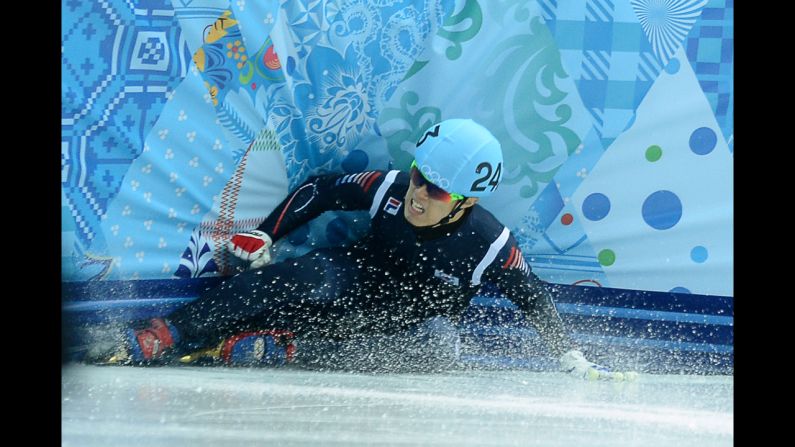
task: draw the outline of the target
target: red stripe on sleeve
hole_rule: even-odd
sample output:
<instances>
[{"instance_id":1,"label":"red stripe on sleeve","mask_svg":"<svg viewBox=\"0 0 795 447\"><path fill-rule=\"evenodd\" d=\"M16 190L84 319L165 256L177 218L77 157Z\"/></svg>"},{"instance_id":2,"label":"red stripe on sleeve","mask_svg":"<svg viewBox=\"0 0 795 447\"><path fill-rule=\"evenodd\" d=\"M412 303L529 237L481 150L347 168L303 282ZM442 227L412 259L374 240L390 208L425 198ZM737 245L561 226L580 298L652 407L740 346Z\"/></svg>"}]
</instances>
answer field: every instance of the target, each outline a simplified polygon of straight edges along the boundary
<instances>
[{"instance_id":1,"label":"red stripe on sleeve","mask_svg":"<svg viewBox=\"0 0 795 447\"><path fill-rule=\"evenodd\" d=\"M283 218L288 209L289 209L290 205L297 194L298 192L297 190L290 199L287 204L284 208L272 231L272 232L274 239L278 237L277 234L278 229Z\"/></svg>"},{"instance_id":2,"label":"red stripe on sleeve","mask_svg":"<svg viewBox=\"0 0 795 447\"><path fill-rule=\"evenodd\" d=\"M375 180L380 176L381 176L381 172L374 172L374 173L366 183L364 187L364 192L367 192Z\"/></svg>"},{"instance_id":3,"label":"red stripe on sleeve","mask_svg":"<svg viewBox=\"0 0 795 447\"><path fill-rule=\"evenodd\" d=\"M516 247L511 247L511 253L508 260L506 262L502 267L504 269L506 269L511 263L515 256L517 249L516 251Z\"/></svg>"}]
</instances>

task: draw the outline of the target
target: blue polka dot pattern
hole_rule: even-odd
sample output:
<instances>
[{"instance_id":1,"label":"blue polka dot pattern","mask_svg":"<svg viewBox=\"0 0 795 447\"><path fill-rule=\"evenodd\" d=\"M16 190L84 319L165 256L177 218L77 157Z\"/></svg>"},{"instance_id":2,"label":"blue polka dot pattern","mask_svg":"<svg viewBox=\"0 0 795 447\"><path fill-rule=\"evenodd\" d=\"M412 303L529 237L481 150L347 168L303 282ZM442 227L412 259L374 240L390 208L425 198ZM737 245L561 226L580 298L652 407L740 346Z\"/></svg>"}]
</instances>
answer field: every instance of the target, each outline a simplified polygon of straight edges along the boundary
<instances>
[{"instance_id":1,"label":"blue polka dot pattern","mask_svg":"<svg viewBox=\"0 0 795 447\"><path fill-rule=\"evenodd\" d=\"M361 172L366 170L369 162L369 157L364 151L360 150L354 150L349 153L349 155L342 161L341 165L344 171L348 174Z\"/></svg>"},{"instance_id":2,"label":"blue polka dot pattern","mask_svg":"<svg viewBox=\"0 0 795 447\"><path fill-rule=\"evenodd\" d=\"M712 152L716 146L717 142L717 138L716 133L711 129L706 127L702 127L695 130L691 135L689 142L690 147L693 152L698 155L706 155Z\"/></svg>"},{"instance_id":3,"label":"blue polka dot pattern","mask_svg":"<svg viewBox=\"0 0 795 447\"><path fill-rule=\"evenodd\" d=\"M642 215L645 222L653 228L660 230L666 230L672 228L678 223L682 216L682 205L678 196L671 191L661 190L650 195L644 202L642 208Z\"/></svg>"},{"instance_id":4,"label":"blue polka dot pattern","mask_svg":"<svg viewBox=\"0 0 795 447\"><path fill-rule=\"evenodd\" d=\"M665 68L665 70L667 73L672 75L677 73L680 69L680 63L678 59L676 58L672 58L668 63Z\"/></svg>"},{"instance_id":5,"label":"blue polka dot pattern","mask_svg":"<svg viewBox=\"0 0 795 447\"><path fill-rule=\"evenodd\" d=\"M582 208L582 214L588 219L592 221L597 221L602 219L607 216L611 207L610 200L604 194L598 193L592 193L583 201Z\"/></svg>"},{"instance_id":6,"label":"blue polka dot pattern","mask_svg":"<svg viewBox=\"0 0 795 447\"><path fill-rule=\"evenodd\" d=\"M701 263L705 262L708 258L708 251L705 247L701 246L697 246L692 249L690 254L693 261L697 263Z\"/></svg>"}]
</instances>

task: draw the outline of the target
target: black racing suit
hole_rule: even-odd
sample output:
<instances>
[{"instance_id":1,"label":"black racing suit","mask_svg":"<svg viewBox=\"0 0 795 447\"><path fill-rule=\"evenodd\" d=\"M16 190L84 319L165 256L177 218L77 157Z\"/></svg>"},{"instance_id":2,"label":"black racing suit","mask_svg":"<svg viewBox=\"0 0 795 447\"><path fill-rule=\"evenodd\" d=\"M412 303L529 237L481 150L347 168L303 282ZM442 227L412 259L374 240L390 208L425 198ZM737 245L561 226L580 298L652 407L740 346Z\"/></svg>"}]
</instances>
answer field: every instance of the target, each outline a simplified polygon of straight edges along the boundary
<instances>
[{"instance_id":1,"label":"black racing suit","mask_svg":"<svg viewBox=\"0 0 795 447\"><path fill-rule=\"evenodd\" d=\"M444 317L456 323L485 282L493 284L522 310L536 328L552 354L558 356L572 346L550 296L550 285L538 279L525 262L513 236L492 214L477 204L466 209L466 214L456 222L431 229L413 227L404 217L403 202L409 183L409 175L399 171L371 171L358 174L312 177L288 196L258 228L276 241L296 228L328 210L368 210L372 220L369 234L350 246L318 249L304 255L233 276L167 317L179 330L182 340L193 346L209 346L242 330L273 328L293 330L298 336L314 336L343 340L358 334L393 334L435 317Z\"/></svg>"}]
</instances>

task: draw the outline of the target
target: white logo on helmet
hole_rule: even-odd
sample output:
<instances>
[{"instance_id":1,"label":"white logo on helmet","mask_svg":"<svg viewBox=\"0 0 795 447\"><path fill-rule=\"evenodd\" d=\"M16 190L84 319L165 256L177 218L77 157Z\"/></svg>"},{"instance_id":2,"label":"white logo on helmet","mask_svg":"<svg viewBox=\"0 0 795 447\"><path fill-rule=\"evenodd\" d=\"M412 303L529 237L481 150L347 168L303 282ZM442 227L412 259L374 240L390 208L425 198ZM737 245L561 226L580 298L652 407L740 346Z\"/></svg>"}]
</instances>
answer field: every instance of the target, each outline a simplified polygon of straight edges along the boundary
<instances>
[{"instance_id":1,"label":"white logo on helmet","mask_svg":"<svg viewBox=\"0 0 795 447\"><path fill-rule=\"evenodd\" d=\"M427 165L422 165L421 170L422 174L435 185L447 191L450 187L450 181L447 179L442 177L438 172L434 171Z\"/></svg>"}]
</instances>

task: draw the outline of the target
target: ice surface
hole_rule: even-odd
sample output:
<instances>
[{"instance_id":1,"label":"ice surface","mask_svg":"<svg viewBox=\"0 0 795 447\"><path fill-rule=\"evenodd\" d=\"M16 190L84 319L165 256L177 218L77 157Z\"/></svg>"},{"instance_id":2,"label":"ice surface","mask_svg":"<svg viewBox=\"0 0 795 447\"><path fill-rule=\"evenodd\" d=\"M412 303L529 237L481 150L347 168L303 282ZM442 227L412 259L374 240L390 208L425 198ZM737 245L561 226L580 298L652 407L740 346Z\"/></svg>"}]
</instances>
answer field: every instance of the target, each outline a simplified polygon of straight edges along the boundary
<instances>
[{"instance_id":1,"label":"ice surface","mask_svg":"<svg viewBox=\"0 0 795 447\"><path fill-rule=\"evenodd\" d=\"M441 374L398 374L378 375L320 372L290 369L255 369L208 367L107 367L71 364L62 369L62 446L172 446L354 445L603 446L729 446L733 444L733 376L701 376L643 375L633 383L587 382L563 374L520 371L458 371Z\"/></svg>"}]
</instances>

